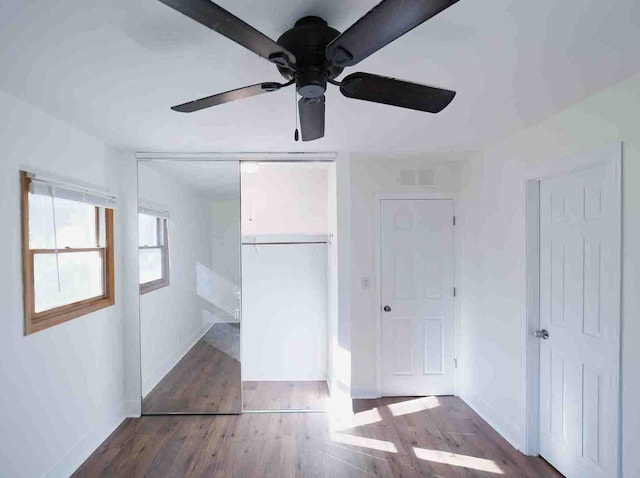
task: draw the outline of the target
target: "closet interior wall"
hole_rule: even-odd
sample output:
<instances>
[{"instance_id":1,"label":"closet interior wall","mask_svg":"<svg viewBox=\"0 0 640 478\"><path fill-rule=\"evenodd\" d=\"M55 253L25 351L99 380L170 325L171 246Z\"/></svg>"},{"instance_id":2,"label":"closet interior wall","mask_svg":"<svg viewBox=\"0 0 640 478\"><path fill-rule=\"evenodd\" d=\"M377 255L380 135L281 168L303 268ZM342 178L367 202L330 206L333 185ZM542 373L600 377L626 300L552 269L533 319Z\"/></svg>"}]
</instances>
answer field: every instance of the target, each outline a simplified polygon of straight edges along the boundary
<instances>
[{"instance_id":1,"label":"closet interior wall","mask_svg":"<svg viewBox=\"0 0 640 478\"><path fill-rule=\"evenodd\" d=\"M329 396L328 380L333 328L329 326L330 297L333 286L330 269L333 243L329 225L330 205L335 206L335 198L331 202L330 183L336 184L334 163L318 162L243 162L241 170L242 294L242 350L244 410L298 409L303 410L324 410Z\"/></svg>"}]
</instances>

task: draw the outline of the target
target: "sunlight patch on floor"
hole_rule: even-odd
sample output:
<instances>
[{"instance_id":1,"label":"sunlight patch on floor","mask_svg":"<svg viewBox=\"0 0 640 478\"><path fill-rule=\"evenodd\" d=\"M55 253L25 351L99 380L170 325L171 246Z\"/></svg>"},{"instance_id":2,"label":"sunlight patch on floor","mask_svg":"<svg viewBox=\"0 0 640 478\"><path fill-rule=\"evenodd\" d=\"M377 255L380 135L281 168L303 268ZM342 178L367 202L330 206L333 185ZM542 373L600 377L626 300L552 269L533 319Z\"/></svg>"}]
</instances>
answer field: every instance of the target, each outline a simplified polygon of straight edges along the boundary
<instances>
[{"instance_id":1,"label":"sunlight patch on floor","mask_svg":"<svg viewBox=\"0 0 640 478\"><path fill-rule=\"evenodd\" d=\"M416 399L399 402L387 405L387 407L391 412L393 416L399 416L431 409L441 406L438 397L432 396L434 397L423 397Z\"/></svg>"},{"instance_id":2,"label":"sunlight patch on floor","mask_svg":"<svg viewBox=\"0 0 640 478\"><path fill-rule=\"evenodd\" d=\"M498 466L496 462L492 460L442 451L413 447L416 457L422 460L462 467L475 470L498 474L504 474L503 470Z\"/></svg>"},{"instance_id":3,"label":"sunlight patch on floor","mask_svg":"<svg viewBox=\"0 0 640 478\"><path fill-rule=\"evenodd\" d=\"M330 436L331 441L338 443L360 447L392 453L397 453L398 451L394 443L387 441L351 435L333 432Z\"/></svg>"},{"instance_id":4,"label":"sunlight patch on floor","mask_svg":"<svg viewBox=\"0 0 640 478\"><path fill-rule=\"evenodd\" d=\"M339 431L380 422L383 420L378 408L372 408L374 409L367 410L353 414L347 417L343 416L338 420L333 421L331 425L331 431Z\"/></svg>"}]
</instances>

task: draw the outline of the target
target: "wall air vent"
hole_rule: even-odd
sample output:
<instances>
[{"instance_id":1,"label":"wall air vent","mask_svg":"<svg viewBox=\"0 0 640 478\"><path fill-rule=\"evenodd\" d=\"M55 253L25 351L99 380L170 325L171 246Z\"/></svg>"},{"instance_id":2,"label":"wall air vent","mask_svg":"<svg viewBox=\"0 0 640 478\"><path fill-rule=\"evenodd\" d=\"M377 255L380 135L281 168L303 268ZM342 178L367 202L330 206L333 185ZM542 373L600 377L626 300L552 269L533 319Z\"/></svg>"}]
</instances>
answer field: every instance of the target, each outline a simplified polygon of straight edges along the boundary
<instances>
[{"instance_id":1,"label":"wall air vent","mask_svg":"<svg viewBox=\"0 0 640 478\"><path fill-rule=\"evenodd\" d=\"M428 169L408 169L404 170L401 170L398 178L399 182L402 186L417 187L434 187L436 184L435 171Z\"/></svg>"}]
</instances>

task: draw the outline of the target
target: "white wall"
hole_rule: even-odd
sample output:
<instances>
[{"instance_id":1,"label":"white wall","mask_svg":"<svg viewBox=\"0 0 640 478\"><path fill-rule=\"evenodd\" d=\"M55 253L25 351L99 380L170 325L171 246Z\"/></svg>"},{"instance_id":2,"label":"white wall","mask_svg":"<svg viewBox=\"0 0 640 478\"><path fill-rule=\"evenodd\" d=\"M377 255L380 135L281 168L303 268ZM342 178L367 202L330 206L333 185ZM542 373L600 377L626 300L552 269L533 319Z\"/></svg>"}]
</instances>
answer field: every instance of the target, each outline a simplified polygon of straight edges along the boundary
<instances>
[{"instance_id":1,"label":"white wall","mask_svg":"<svg viewBox=\"0 0 640 478\"><path fill-rule=\"evenodd\" d=\"M140 299L142 394L146 395L212 325L215 312L211 288L213 234L212 229L212 211L209 201L188 187L176 181L145 163L139 163L138 186L139 197L143 200L161 205L169 211L170 285L142 295Z\"/></svg>"},{"instance_id":2,"label":"white wall","mask_svg":"<svg viewBox=\"0 0 640 478\"><path fill-rule=\"evenodd\" d=\"M284 244L280 245L244 245L242 257L242 320L243 380L327 380L328 351L328 262L326 244ZM256 171L250 173L244 163L242 170L242 235L251 243L256 235L258 241L296 242L327 237L328 193L328 163L272 163L262 162Z\"/></svg>"},{"instance_id":3,"label":"white wall","mask_svg":"<svg viewBox=\"0 0 640 478\"><path fill-rule=\"evenodd\" d=\"M138 201L137 186L138 170L134 152L125 154L126 161L118 168L120 188L118 199L119 208L118 215L121 225L121 245L116 255L122 265L120 269L122 276L121 284L117 291L120 298L123 325L124 385L125 403L128 415L133 417L140 416L141 410L141 365L140 342L140 299L138 277Z\"/></svg>"},{"instance_id":4,"label":"white wall","mask_svg":"<svg viewBox=\"0 0 640 478\"><path fill-rule=\"evenodd\" d=\"M212 226L212 262L215 266L216 271L219 275L232 282L239 285L240 275L239 253L240 247L240 199L220 199L211 202ZM237 254L232 254L232 251L237 251Z\"/></svg>"},{"instance_id":5,"label":"white wall","mask_svg":"<svg viewBox=\"0 0 640 478\"><path fill-rule=\"evenodd\" d=\"M211 257L211 267L207 272L209 287L201 287L206 299L214 306L211 311L214 322L238 322L239 315L236 315L236 310L240 311L240 300L238 294L240 290L240 272L241 268L240 259L240 199L214 199L211 203L211 230L212 234ZM208 294L204 291L209 290Z\"/></svg>"},{"instance_id":6,"label":"white wall","mask_svg":"<svg viewBox=\"0 0 640 478\"><path fill-rule=\"evenodd\" d=\"M241 185L242 193L242 234L246 236L266 234L325 234L327 230L327 163L268 163L264 162L259 164L259 169L253 173L246 172L246 168L243 168Z\"/></svg>"},{"instance_id":7,"label":"white wall","mask_svg":"<svg viewBox=\"0 0 640 478\"><path fill-rule=\"evenodd\" d=\"M376 273L375 268L375 194L379 192L420 192L429 191L442 194L455 199L458 192L461 163L455 160L442 161L413 159L409 160L389 159L370 159L365 156L352 156L350 175L351 257L347 259L350 263L351 336L352 390L353 397L377 397L377 355L376 322L378 315L375 310ZM399 175L402 170L415 170L417 169L432 170L435 174L435 187L426 189L414 186L402 186ZM368 286L364 286L364 281L368 281Z\"/></svg>"},{"instance_id":8,"label":"white wall","mask_svg":"<svg viewBox=\"0 0 640 478\"><path fill-rule=\"evenodd\" d=\"M516 446L523 449L525 441L525 360L524 339L526 318L525 255L525 183L527 179L580 166L579 152L598 148L610 142L624 141L623 167L623 260L622 341L622 419L623 477L640 477L640 461L636 455L640 445L640 382L637 378L640 365L640 319L640 193L638 187L640 183L640 74L591 97L538 124L521 131L493 145L484 152L482 161L470 161L466 167L459 207L460 231L465 240L461 246L462 275L460 285L462 308L462 328L460 365L462 369L461 394Z\"/></svg>"},{"instance_id":9,"label":"white wall","mask_svg":"<svg viewBox=\"0 0 640 478\"><path fill-rule=\"evenodd\" d=\"M336 265L336 270L329 270L329 277L334 276L335 283L334 288L335 297L329 299L335 301L335 305L330 305L334 310L330 313L329 320L332 321L331 314L335 314L336 330L330 332L330 336L335 342L331 350L330 374L331 380L331 396L334 406L332 412L342 411L348 416L351 412L352 405L351 396L352 392L351 387L352 358L351 353L351 252L352 248L351 237L350 154L345 152L339 152L335 164L335 179L330 175L327 183L330 190L335 190L336 212L328 215L328 231L334 235L330 251L331 263ZM333 199L329 199L330 206Z\"/></svg>"},{"instance_id":10,"label":"white wall","mask_svg":"<svg viewBox=\"0 0 640 478\"><path fill-rule=\"evenodd\" d=\"M242 374L245 381L261 380L265 381L294 380L327 380L327 335L328 331L327 308L327 244L273 244L269 245L242 245L242 252Z\"/></svg>"},{"instance_id":11,"label":"white wall","mask_svg":"<svg viewBox=\"0 0 640 478\"><path fill-rule=\"evenodd\" d=\"M105 146L102 141L95 139L11 96L0 92L0 109L4 118L0 123L0 220L3 225L0 240L0 385L0 477L68 476L124 418L124 380L122 334L122 257L118 252L122 244L121 211L115 213L116 283L116 301L115 305L28 336L23 336L19 169L51 173L118 194L122 163L121 154Z\"/></svg>"},{"instance_id":12,"label":"white wall","mask_svg":"<svg viewBox=\"0 0 640 478\"><path fill-rule=\"evenodd\" d=\"M329 165L327 172L327 232L329 240L327 246L327 381L331 393L339 388L338 383L337 370L339 366L338 327L338 292L339 288L338 277L338 247L337 238L338 234L337 187L336 163Z\"/></svg>"},{"instance_id":13,"label":"white wall","mask_svg":"<svg viewBox=\"0 0 640 478\"><path fill-rule=\"evenodd\" d=\"M213 199L211 206L211 220L212 248L211 267L207 272L209 287L201 287L206 298L214 307L210 310L213 322L238 322L238 318L235 313L236 309L240 310L240 301L238 295L240 289L241 263L240 199Z\"/></svg>"}]
</instances>

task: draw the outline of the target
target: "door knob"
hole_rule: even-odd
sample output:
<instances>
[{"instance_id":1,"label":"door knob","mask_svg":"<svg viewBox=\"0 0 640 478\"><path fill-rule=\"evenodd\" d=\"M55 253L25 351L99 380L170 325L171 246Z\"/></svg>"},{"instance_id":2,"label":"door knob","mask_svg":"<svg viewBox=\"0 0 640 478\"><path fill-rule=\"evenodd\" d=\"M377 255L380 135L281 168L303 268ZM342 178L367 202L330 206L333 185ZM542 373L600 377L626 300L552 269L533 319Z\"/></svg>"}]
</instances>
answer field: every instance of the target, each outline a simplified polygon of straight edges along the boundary
<instances>
[{"instance_id":1,"label":"door knob","mask_svg":"<svg viewBox=\"0 0 640 478\"><path fill-rule=\"evenodd\" d=\"M385 312L389 312L391 311L391 307L389 305L385 305L383 308L383 309Z\"/></svg>"},{"instance_id":2,"label":"door knob","mask_svg":"<svg viewBox=\"0 0 640 478\"><path fill-rule=\"evenodd\" d=\"M549 337L549 333L546 329L542 329L540 330L536 330L535 333L535 337L545 339L543 340L547 340Z\"/></svg>"}]
</instances>

